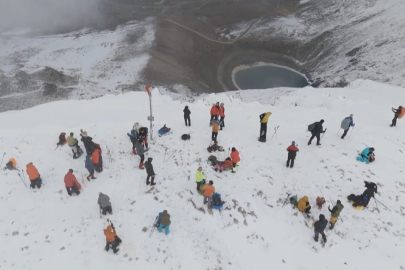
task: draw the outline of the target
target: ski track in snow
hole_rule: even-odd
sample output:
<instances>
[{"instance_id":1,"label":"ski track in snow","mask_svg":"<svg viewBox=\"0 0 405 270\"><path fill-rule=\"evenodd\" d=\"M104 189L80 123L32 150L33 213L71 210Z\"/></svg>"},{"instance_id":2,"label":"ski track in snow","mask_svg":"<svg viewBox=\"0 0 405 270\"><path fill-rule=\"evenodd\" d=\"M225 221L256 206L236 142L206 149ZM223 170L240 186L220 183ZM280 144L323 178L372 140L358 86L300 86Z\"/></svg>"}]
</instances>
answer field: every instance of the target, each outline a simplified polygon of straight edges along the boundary
<instances>
[{"instance_id":1,"label":"ski track in snow","mask_svg":"<svg viewBox=\"0 0 405 270\"><path fill-rule=\"evenodd\" d=\"M404 120L399 120L396 129L388 128L393 115L389 109L405 98L404 89L366 81L357 81L343 89L281 89L283 96L274 91L261 90L209 95L190 104L172 99L154 89L155 139L146 157L153 157L157 185L152 189L145 186L146 172L136 169L140 158L131 154L131 144L126 134L136 121L148 127L148 96L144 93L136 92L90 100L74 100L49 103L21 111L11 111L0 114L0 149L6 153L5 161L14 156L20 169L30 161L36 165L44 182L43 188L35 191L25 188L16 171L1 171L0 191L1 269L276 269L403 269L405 193L403 174L405 145L403 133L405 126ZM218 134L219 145L238 148L242 159L236 175L229 172L217 173L205 162L210 154L206 151L211 135L208 104L218 101L226 104L226 128ZM104 171L94 181L82 183L85 175L84 156L74 161L69 146L54 150L60 132L74 132L77 138L81 127L103 148ZM324 248L313 240L313 229L307 227L305 219L287 203L282 209L287 191L299 197L309 196L315 218L322 212L329 219L328 205L340 198L345 207L334 230L326 232L328 240ZM99 218L97 200L99 191L110 196L114 212L111 217L123 242L118 255L104 252L106 218ZM214 185L226 203L222 211L208 211L202 202L203 198L196 192L194 175L198 165L202 165L206 178L214 181ZM364 211L355 211L346 200L346 195L363 193L365 180L377 182L380 194L376 197L392 210L387 210L379 204L379 213L373 200ZM306 146L310 134L306 132L307 125L325 118L324 128L329 128L322 141L322 147ZM158 212L165 209L170 213L172 222L168 237L157 231L149 238L149 230ZM68 197L62 179L70 167L83 186L80 196ZM356 126L350 139L341 140L336 134L342 119L350 114L354 114ZM268 126L268 142L264 144L257 142L259 131L259 113L272 111ZM365 147L364 143L376 147L376 162L369 165L355 161L357 153ZM286 168L287 148L294 139L300 149L293 169ZM191 127L184 127L182 111L186 104L191 108ZM328 201L320 212L314 208L316 196L324 196ZM157 130L165 124L172 129L173 134L157 138ZM193 130L190 141L181 141L180 136ZM257 96L270 101L272 105L252 101ZM272 141L273 128L279 125L277 136ZM110 161L107 155L107 146L112 152Z\"/></svg>"}]
</instances>

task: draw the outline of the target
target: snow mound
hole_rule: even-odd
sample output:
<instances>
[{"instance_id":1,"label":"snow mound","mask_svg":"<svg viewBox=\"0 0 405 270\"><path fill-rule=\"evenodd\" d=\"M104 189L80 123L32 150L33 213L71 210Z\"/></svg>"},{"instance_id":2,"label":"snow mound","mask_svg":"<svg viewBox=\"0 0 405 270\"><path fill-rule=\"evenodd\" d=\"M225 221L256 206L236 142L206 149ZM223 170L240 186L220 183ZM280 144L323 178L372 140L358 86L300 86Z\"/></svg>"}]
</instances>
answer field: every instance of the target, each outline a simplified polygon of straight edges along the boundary
<instances>
[{"instance_id":1,"label":"snow mound","mask_svg":"<svg viewBox=\"0 0 405 270\"><path fill-rule=\"evenodd\" d=\"M191 104L174 100L153 90L154 118L154 137L147 157L153 157L157 185L153 188L145 186L146 172L136 169L140 159L131 153L131 144L126 134L136 121L148 126L149 105L147 93L135 92L89 100L74 100L49 103L21 111L11 111L0 114L0 147L5 153L5 160L13 156L22 170L29 161L36 165L44 182L43 188L35 191L25 188L16 171L1 171L0 191L1 269L270 269L404 269L403 257L405 226L405 183L403 176L405 144L404 139L405 123L400 119L396 128L389 127L392 116L390 108L405 98L405 89L364 81L357 81L343 89L282 89L284 96L275 91L257 90L210 95ZM226 128L218 134L219 144L226 148L237 147L242 160L236 174L214 172L206 162L208 155L206 148L210 142L209 114L210 104L218 101L226 104ZM329 219L327 207L340 198L345 207L334 231L326 231L328 241L324 248L312 239L313 233L301 215L288 204L282 208L287 192L309 197L315 218L322 212ZM85 129L103 149L104 171L92 182L85 181L84 156L74 161L68 145L55 150L59 132L74 132L77 137L80 129ZM114 212L111 218L123 243L117 256L104 252L106 217L100 218L97 203L98 191L110 196ZM200 164L226 203L222 212L207 210L195 189L194 173ZM376 197L390 209L372 201L364 211L354 210L346 200L347 194L364 192L363 181L372 181L378 184L380 194ZM306 131L307 125L324 118L327 130L320 147L306 145L309 135ZM165 208L170 213L172 222L169 236L156 232L149 238L150 228L157 214ZM62 179L70 167L83 186L81 195L68 197ZM337 133L342 119L352 113L356 124L351 137L342 141ZM267 143L258 143L259 115L267 110L273 113L269 121ZM357 153L366 145L376 147L376 162L368 165L355 161ZM300 149L294 169L286 168L287 147L294 139ZM185 105L190 106L192 127L184 126L182 111ZM173 134L157 138L157 130L165 124L173 130ZM328 201L321 211L314 208L316 196L324 196ZM181 141L180 135L192 131L191 141ZM258 96L272 104L260 104L250 96ZM277 125L278 133L271 139Z\"/></svg>"}]
</instances>

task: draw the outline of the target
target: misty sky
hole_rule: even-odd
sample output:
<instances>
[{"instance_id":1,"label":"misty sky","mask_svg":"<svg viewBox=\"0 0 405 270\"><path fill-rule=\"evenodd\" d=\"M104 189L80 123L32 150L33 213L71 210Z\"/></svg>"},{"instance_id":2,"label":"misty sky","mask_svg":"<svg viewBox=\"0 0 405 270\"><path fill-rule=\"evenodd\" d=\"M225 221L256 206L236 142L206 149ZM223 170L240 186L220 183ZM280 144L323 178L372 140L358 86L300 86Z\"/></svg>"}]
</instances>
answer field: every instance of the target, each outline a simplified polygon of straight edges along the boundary
<instances>
[{"instance_id":1,"label":"misty sky","mask_svg":"<svg viewBox=\"0 0 405 270\"><path fill-rule=\"evenodd\" d=\"M96 21L102 19L98 10L98 2L102 2L99 0L0 0L0 32L21 28L29 28L46 32L54 32L75 30L83 28Z\"/></svg>"}]
</instances>

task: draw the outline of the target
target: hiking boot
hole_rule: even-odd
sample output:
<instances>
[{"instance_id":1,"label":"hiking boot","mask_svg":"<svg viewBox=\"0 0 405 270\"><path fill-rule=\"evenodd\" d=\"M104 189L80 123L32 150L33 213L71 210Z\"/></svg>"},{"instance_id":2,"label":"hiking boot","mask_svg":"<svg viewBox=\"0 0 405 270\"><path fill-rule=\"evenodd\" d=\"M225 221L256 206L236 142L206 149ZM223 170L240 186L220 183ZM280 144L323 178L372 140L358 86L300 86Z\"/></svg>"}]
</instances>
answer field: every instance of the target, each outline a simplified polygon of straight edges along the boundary
<instances>
[{"instance_id":1,"label":"hiking boot","mask_svg":"<svg viewBox=\"0 0 405 270\"><path fill-rule=\"evenodd\" d=\"M90 181L90 177L92 177L90 175L85 178L89 181Z\"/></svg>"},{"instance_id":2,"label":"hiking boot","mask_svg":"<svg viewBox=\"0 0 405 270\"><path fill-rule=\"evenodd\" d=\"M289 166L289 164L287 162L286 165L287 169Z\"/></svg>"},{"instance_id":3,"label":"hiking boot","mask_svg":"<svg viewBox=\"0 0 405 270\"><path fill-rule=\"evenodd\" d=\"M135 154L137 154L136 149L132 149L133 154L137 155Z\"/></svg>"},{"instance_id":4,"label":"hiking boot","mask_svg":"<svg viewBox=\"0 0 405 270\"><path fill-rule=\"evenodd\" d=\"M236 173L236 171L232 171L232 173Z\"/></svg>"},{"instance_id":5,"label":"hiking boot","mask_svg":"<svg viewBox=\"0 0 405 270\"><path fill-rule=\"evenodd\" d=\"M318 145L322 145L319 143L315 144Z\"/></svg>"},{"instance_id":6,"label":"hiking boot","mask_svg":"<svg viewBox=\"0 0 405 270\"><path fill-rule=\"evenodd\" d=\"M293 165L291 165L290 168L293 168Z\"/></svg>"},{"instance_id":7,"label":"hiking boot","mask_svg":"<svg viewBox=\"0 0 405 270\"><path fill-rule=\"evenodd\" d=\"M92 176L91 179L98 179L96 177Z\"/></svg>"},{"instance_id":8,"label":"hiking boot","mask_svg":"<svg viewBox=\"0 0 405 270\"><path fill-rule=\"evenodd\" d=\"M157 184L153 182L152 181L150 185L153 186Z\"/></svg>"},{"instance_id":9,"label":"hiking boot","mask_svg":"<svg viewBox=\"0 0 405 270\"><path fill-rule=\"evenodd\" d=\"M222 170L220 170L220 173L222 173Z\"/></svg>"},{"instance_id":10,"label":"hiking boot","mask_svg":"<svg viewBox=\"0 0 405 270\"><path fill-rule=\"evenodd\" d=\"M148 181L147 180L146 185L150 185L150 182Z\"/></svg>"},{"instance_id":11,"label":"hiking boot","mask_svg":"<svg viewBox=\"0 0 405 270\"><path fill-rule=\"evenodd\" d=\"M311 142L308 142L308 145L311 145Z\"/></svg>"},{"instance_id":12,"label":"hiking boot","mask_svg":"<svg viewBox=\"0 0 405 270\"><path fill-rule=\"evenodd\" d=\"M331 230L335 227L334 226L332 223L329 228L329 230Z\"/></svg>"},{"instance_id":13,"label":"hiking boot","mask_svg":"<svg viewBox=\"0 0 405 270\"><path fill-rule=\"evenodd\" d=\"M216 173L218 170L216 167L215 169Z\"/></svg>"},{"instance_id":14,"label":"hiking boot","mask_svg":"<svg viewBox=\"0 0 405 270\"><path fill-rule=\"evenodd\" d=\"M138 167L140 169L144 169L143 164L144 163L140 163Z\"/></svg>"},{"instance_id":15,"label":"hiking boot","mask_svg":"<svg viewBox=\"0 0 405 270\"><path fill-rule=\"evenodd\" d=\"M316 238L314 237L315 242L318 242L318 238Z\"/></svg>"}]
</instances>

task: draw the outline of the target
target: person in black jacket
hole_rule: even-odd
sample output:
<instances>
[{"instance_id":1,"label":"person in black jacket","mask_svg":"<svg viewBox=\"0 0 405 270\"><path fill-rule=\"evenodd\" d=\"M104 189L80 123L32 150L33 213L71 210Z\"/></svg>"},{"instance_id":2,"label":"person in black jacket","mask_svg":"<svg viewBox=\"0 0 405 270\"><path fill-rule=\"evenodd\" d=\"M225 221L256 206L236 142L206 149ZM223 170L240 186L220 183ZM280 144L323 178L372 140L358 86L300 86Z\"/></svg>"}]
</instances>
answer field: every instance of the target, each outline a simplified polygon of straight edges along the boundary
<instances>
[{"instance_id":1,"label":"person in black jacket","mask_svg":"<svg viewBox=\"0 0 405 270\"><path fill-rule=\"evenodd\" d=\"M324 233L324 231L328 223L328 222L323 214L320 214L319 216L319 220L315 222L314 223L314 229L315 235L314 239L317 243L318 241L319 235L320 233L325 244L327 241L326 236Z\"/></svg>"},{"instance_id":2,"label":"person in black jacket","mask_svg":"<svg viewBox=\"0 0 405 270\"><path fill-rule=\"evenodd\" d=\"M191 112L188 107L189 106L185 106L184 111L183 109L184 115L185 125L187 126L191 126L191 122L190 117Z\"/></svg>"},{"instance_id":3,"label":"person in black jacket","mask_svg":"<svg viewBox=\"0 0 405 270\"><path fill-rule=\"evenodd\" d=\"M325 130L323 130L323 126L322 125L324 122L323 118L320 122L316 122L315 125L314 129L312 131L312 135L308 143L308 145L310 145L312 141L316 136L317 139L317 145L321 145L320 142L320 134L325 132Z\"/></svg>"},{"instance_id":4,"label":"person in black jacket","mask_svg":"<svg viewBox=\"0 0 405 270\"><path fill-rule=\"evenodd\" d=\"M374 195L376 192L377 194L377 186L376 184L372 182L364 181L365 185L366 189L367 188L363 193L362 195L365 196L363 195L368 195L369 199L370 199L375 196Z\"/></svg>"},{"instance_id":5,"label":"person in black jacket","mask_svg":"<svg viewBox=\"0 0 405 270\"><path fill-rule=\"evenodd\" d=\"M81 135L80 133L81 139L81 140L83 143L84 144L87 155L89 155L91 156L94 150L94 142L92 141L92 137L88 136L87 132L82 130L81 131Z\"/></svg>"},{"instance_id":6,"label":"person in black jacket","mask_svg":"<svg viewBox=\"0 0 405 270\"><path fill-rule=\"evenodd\" d=\"M144 165L146 170L147 174L146 184L149 185L153 186L157 183L154 183L155 173L153 169L153 165L151 163L153 159L154 158L148 158ZM151 182L149 182L149 180L151 177Z\"/></svg>"},{"instance_id":7,"label":"person in black jacket","mask_svg":"<svg viewBox=\"0 0 405 270\"><path fill-rule=\"evenodd\" d=\"M395 110L393 107L392 110L394 113L394 117L392 121L392 125L391 123L390 127L395 127L396 125L397 119L399 116L402 110L402 106L399 106L399 108Z\"/></svg>"}]
</instances>

